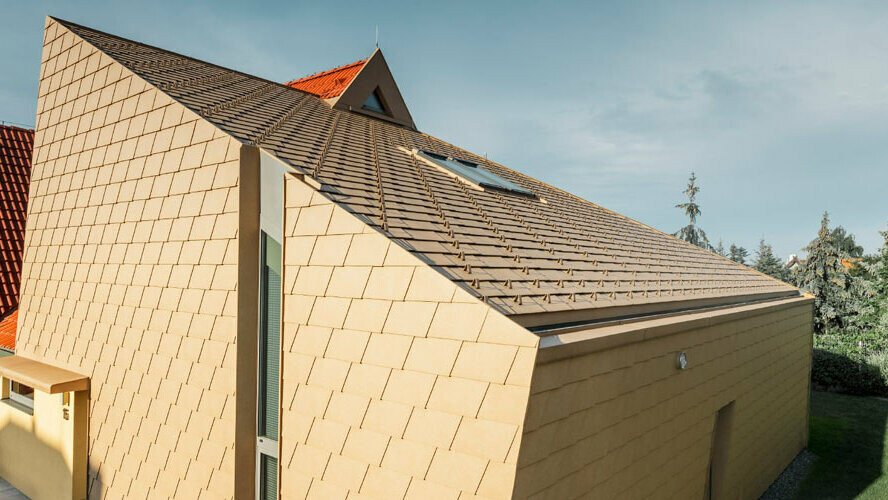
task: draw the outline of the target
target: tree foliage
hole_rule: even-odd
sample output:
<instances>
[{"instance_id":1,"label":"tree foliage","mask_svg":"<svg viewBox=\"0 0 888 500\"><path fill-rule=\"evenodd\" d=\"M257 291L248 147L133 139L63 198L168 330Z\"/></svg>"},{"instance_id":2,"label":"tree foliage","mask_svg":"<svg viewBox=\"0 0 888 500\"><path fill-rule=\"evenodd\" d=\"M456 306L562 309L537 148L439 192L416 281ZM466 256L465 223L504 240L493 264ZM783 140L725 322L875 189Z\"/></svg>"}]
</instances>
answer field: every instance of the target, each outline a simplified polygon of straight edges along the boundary
<instances>
[{"instance_id":1,"label":"tree foliage","mask_svg":"<svg viewBox=\"0 0 888 500\"><path fill-rule=\"evenodd\" d=\"M884 242L876 254L871 256L863 266L866 273L866 278L871 284L871 297L863 313L869 313L868 325L883 337L888 337L888 231L879 231Z\"/></svg>"},{"instance_id":2,"label":"tree foliage","mask_svg":"<svg viewBox=\"0 0 888 500\"><path fill-rule=\"evenodd\" d=\"M857 313L857 307L866 294L866 286L861 279L853 276L842 262L849 257L836 243L829 228L829 214L824 212L817 238L807 247L808 257L799 274L800 286L814 296L814 328L817 333L822 333L851 324L852 318Z\"/></svg>"},{"instance_id":3,"label":"tree foliage","mask_svg":"<svg viewBox=\"0 0 888 500\"><path fill-rule=\"evenodd\" d=\"M746 258L749 255L747 250L743 247L735 244L731 244L729 251L728 258L733 261L745 265L746 263Z\"/></svg>"},{"instance_id":4,"label":"tree foliage","mask_svg":"<svg viewBox=\"0 0 888 500\"><path fill-rule=\"evenodd\" d=\"M756 251L755 259L752 264L753 268L762 273L783 281L787 281L788 275L787 270L782 261L774 255L772 247L762 238L759 243L759 247Z\"/></svg>"},{"instance_id":5,"label":"tree foliage","mask_svg":"<svg viewBox=\"0 0 888 500\"><path fill-rule=\"evenodd\" d=\"M852 258L859 258L863 256L864 250L862 246L857 245L854 235L846 232L846 230L841 226L837 226L831 230L831 236L835 244L843 253Z\"/></svg>"},{"instance_id":6,"label":"tree foliage","mask_svg":"<svg viewBox=\"0 0 888 500\"><path fill-rule=\"evenodd\" d=\"M676 205L676 208L683 209L685 214L689 219L689 224L674 233L674 236L705 249L710 249L711 246L705 233L702 229L697 226L697 218L702 214L699 204L696 203L696 197L700 191L700 187L697 185L695 173L692 172L686 188L683 192L688 198L687 202Z\"/></svg>"}]
</instances>

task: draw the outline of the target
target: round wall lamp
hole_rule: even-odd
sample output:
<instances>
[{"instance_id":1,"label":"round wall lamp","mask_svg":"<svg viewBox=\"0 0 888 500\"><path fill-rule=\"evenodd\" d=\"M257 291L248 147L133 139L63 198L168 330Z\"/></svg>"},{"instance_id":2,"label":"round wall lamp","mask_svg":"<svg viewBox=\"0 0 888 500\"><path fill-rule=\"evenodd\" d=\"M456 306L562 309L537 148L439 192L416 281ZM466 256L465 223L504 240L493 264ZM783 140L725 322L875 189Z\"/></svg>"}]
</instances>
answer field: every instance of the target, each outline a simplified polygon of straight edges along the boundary
<instances>
[{"instance_id":1,"label":"round wall lamp","mask_svg":"<svg viewBox=\"0 0 888 500\"><path fill-rule=\"evenodd\" d=\"M676 356L676 369L682 370L686 369L688 363L687 356L686 352L680 350Z\"/></svg>"}]
</instances>

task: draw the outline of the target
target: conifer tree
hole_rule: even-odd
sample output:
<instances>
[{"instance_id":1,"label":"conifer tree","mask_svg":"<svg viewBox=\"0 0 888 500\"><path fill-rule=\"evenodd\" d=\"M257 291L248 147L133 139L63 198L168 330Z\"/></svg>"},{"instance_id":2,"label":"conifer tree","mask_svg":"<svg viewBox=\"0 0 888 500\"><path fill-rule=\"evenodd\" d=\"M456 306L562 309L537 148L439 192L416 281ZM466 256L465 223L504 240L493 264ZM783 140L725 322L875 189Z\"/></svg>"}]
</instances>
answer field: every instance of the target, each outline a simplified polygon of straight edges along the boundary
<instances>
[{"instance_id":1,"label":"conifer tree","mask_svg":"<svg viewBox=\"0 0 888 500\"><path fill-rule=\"evenodd\" d=\"M870 326L877 329L883 335L888 334L888 231L879 231L883 239L883 244L877 253L870 258L870 262L865 264L869 279L872 285L872 289L873 297L870 303L872 314L870 321Z\"/></svg>"},{"instance_id":2,"label":"conifer tree","mask_svg":"<svg viewBox=\"0 0 888 500\"><path fill-rule=\"evenodd\" d=\"M759 247L756 252L756 256L751 267L762 273L783 281L787 279L786 269L781 260L775 256L771 245L767 244L762 237Z\"/></svg>"},{"instance_id":3,"label":"conifer tree","mask_svg":"<svg viewBox=\"0 0 888 500\"><path fill-rule=\"evenodd\" d=\"M728 255L723 243L723 242L720 238L717 245L713 250L714 252L723 257L727 257Z\"/></svg>"},{"instance_id":4,"label":"conifer tree","mask_svg":"<svg viewBox=\"0 0 888 500\"><path fill-rule=\"evenodd\" d=\"M728 258L733 261L745 265L746 263L745 259L748 255L748 251L743 247L732 243L729 249L729 253Z\"/></svg>"},{"instance_id":5,"label":"conifer tree","mask_svg":"<svg viewBox=\"0 0 888 500\"><path fill-rule=\"evenodd\" d=\"M689 219L689 224L675 233L674 236L705 249L710 249L711 246L704 231L696 225L697 217L701 215L701 210L695 199L697 195L700 191L700 187L696 184L696 175L692 172L688 182L687 188L683 192L688 198L687 202L676 205L676 207L684 210L685 214Z\"/></svg>"},{"instance_id":6,"label":"conifer tree","mask_svg":"<svg viewBox=\"0 0 888 500\"><path fill-rule=\"evenodd\" d=\"M817 238L806 248L808 256L799 276L801 287L814 296L814 328L816 333L823 333L835 328L841 328L849 323L867 290L861 279L853 277L843 264L842 259L847 257L836 244L830 231L828 213L824 213Z\"/></svg>"}]
</instances>

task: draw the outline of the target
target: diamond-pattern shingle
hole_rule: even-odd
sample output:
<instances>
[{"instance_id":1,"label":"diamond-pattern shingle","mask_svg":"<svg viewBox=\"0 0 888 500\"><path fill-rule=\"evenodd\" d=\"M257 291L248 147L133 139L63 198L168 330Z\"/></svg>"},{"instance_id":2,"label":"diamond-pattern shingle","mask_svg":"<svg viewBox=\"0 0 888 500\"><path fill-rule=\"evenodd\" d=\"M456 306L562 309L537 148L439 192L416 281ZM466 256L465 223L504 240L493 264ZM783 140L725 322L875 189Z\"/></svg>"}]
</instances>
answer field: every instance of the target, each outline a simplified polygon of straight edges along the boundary
<instances>
[{"instance_id":1,"label":"diamond-pattern shingle","mask_svg":"<svg viewBox=\"0 0 888 500\"><path fill-rule=\"evenodd\" d=\"M62 24L175 99L241 141L256 144L320 183L324 195L356 214L466 290L506 315L536 315L549 312L581 312L588 317L614 317L626 305L641 313L797 294L790 286L429 135L355 113L331 108L316 95L69 23ZM532 197L475 189L410 154L415 148L467 159L536 194Z\"/></svg>"}]
</instances>

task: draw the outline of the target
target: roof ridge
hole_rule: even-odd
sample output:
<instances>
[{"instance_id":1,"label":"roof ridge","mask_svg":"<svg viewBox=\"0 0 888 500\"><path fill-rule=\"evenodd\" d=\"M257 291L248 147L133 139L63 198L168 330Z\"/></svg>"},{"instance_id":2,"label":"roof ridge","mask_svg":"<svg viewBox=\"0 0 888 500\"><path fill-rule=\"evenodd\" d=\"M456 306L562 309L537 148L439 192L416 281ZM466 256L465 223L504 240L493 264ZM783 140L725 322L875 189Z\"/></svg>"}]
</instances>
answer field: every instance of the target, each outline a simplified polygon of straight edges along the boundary
<instances>
[{"instance_id":1,"label":"roof ridge","mask_svg":"<svg viewBox=\"0 0 888 500\"><path fill-rule=\"evenodd\" d=\"M46 16L68 28L73 27L90 31L121 40L125 42L139 45L177 56L183 58L248 77L256 79L283 87L288 88L304 93L310 93L278 82L230 68L190 56L156 46L134 40L69 21L52 16ZM129 67L106 50L97 46L88 40L84 39L84 41L124 66Z\"/></svg>"},{"instance_id":2,"label":"roof ridge","mask_svg":"<svg viewBox=\"0 0 888 500\"><path fill-rule=\"evenodd\" d=\"M20 130L20 131L33 133L36 130L32 128L26 128L13 125L9 125L2 123L0 123L0 128L13 129Z\"/></svg>"},{"instance_id":3,"label":"roof ridge","mask_svg":"<svg viewBox=\"0 0 888 500\"><path fill-rule=\"evenodd\" d=\"M360 60L330 69L311 74L288 82L284 84L288 86L292 84L305 82L335 73L347 69L349 69L358 65L366 64L370 57Z\"/></svg>"}]
</instances>

